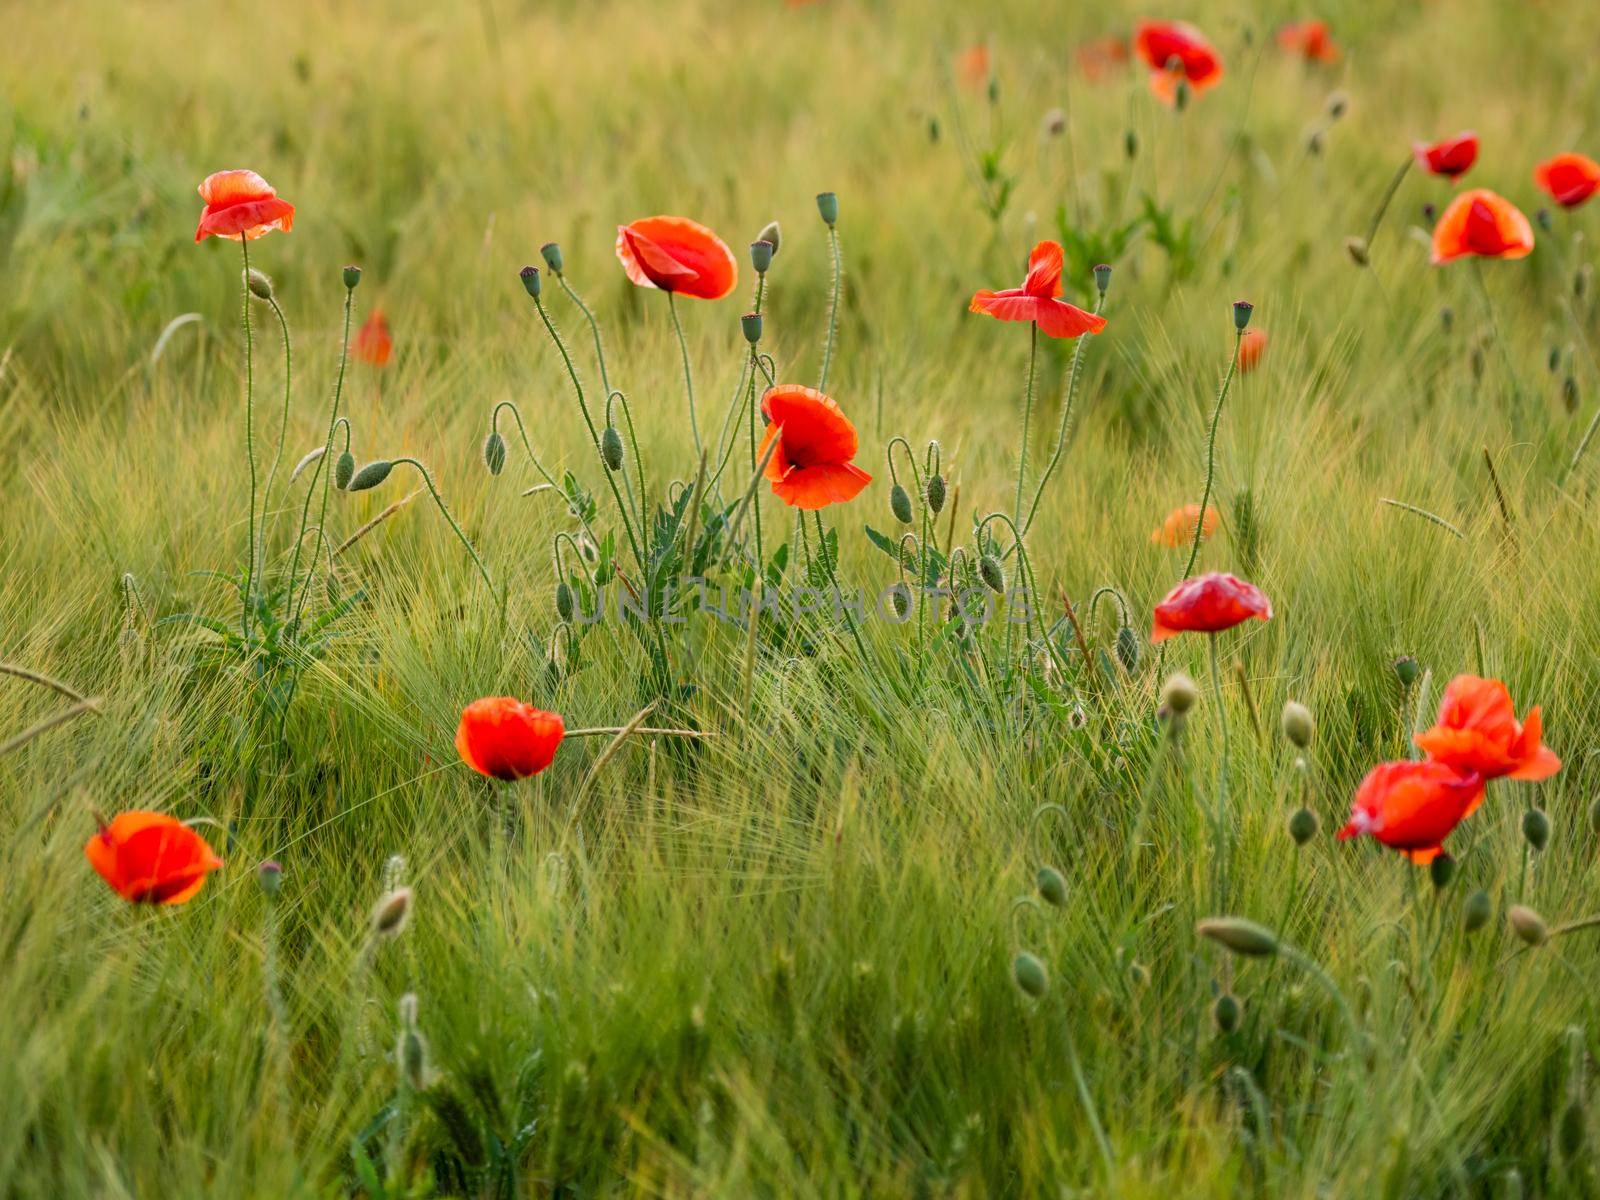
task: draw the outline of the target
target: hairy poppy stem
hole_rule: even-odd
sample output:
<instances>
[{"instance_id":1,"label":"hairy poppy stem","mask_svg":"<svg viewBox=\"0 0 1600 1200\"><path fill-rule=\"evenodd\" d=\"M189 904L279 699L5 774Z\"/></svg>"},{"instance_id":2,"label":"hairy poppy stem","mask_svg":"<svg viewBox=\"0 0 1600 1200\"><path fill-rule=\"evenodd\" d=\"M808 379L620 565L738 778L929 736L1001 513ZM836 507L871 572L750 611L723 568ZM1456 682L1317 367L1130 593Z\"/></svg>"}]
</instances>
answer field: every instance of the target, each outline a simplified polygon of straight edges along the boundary
<instances>
[{"instance_id":1,"label":"hairy poppy stem","mask_svg":"<svg viewBox=\"0 0 1600 1200\"><path fill-rule=\"evenodd\" d=\"M265 550L267 515L271 507L271 495L283 455L290 409L292 388L292 349L289 330L285 315L275 297L269 297L267 301L279 323L284 347L285 361L284 393L277 445L262 494L262 527L260 532L262 568L265 573L266 554Z\"/></svg>"},{"instance_id":2,"label":"hairy poppy stem","mask_svg":"<svg viewBox=\"0 0 1600 1200\"><path fill-rule=\"evenodd\" d=\"M1088 335L1081 335L1077 340L1070 369L1068 386L1062 409L1056 442L1052 455L1040 479L1026 519L1022 524L1022 531L1024 535L1030 530L1046 486L1062 458L1071 430L1071 418L1083 351ZM1093 310L1094 315L1099 316L1105 304L1105 291L1100 291Z\"/></svg>"},{"instance_id":3,"label":"hairy poppy stem","mask_svg":"<svg viewBox=\"0 0 1600 1200\"><path fill-rule=\"evenodd\" d=\"M566 280L564 273L557 271L556 275L559 283L569 298L582 312L590 325L594 343L598 369L603 388L608 394L611 392L598 322L591 310Z\"/></svg>"},{"instance_id":4,"label":"hairy poppy stem","mask_svg":"<svg viewBox=\"0 0 1600 1200\"><path fill-rule=\"evenodd\" d=\"M1221 688L1216 634L1211 632L1208 636L1208 652L1213 701L1216 706L1221 730L1221 749L1217 775L1214 823L1215 851L1215 899L1219 905L1225 901L1227 873L1226 816L1230 758L1230 737L1225 703Z\"/></svg>"},{"instance_id":5,"label":"hairy poppy stem","mask_svg":"<svg viewBox=\"0 0 1600 1200\"><path fill-rule=\"evenodd\" d=\"M675 295L670 289L667 293L670 313L680 349L691 429L697 456L701 456L703 452L697 417L691 366L685 337L675 302Z\"/></svg>"},{"instance_id":6,"label":"hairy poppy stem","mask_svg":"<svg viewBox=\"0 0 1600 1200\"><path fill-rule=\"evenodd\" d=\"M1364 242L1364 246L1369 255L1373 241L1390 204L1415 161L1415 156L1408 154L1401 166L1390 180L1371 221Z\"/></svg>"},{"instance_id":7,"label":"hairy poppy stem","mask_svg":"<svg viewBox=\"0 0 1600 1200\"><path fill-rule=\"evenodd\" d=\"M818 391L826 392L836 337L839 305L842 288L842 262L840 244L835 224L830 222L828 227L832 260L832 270L828 328L820 374Z\"/></svg>"},{"instance_id":8,"label":"hairy poppy stem","mask_svg":"<svg viewBox=\"0 0 1600 1200\"><path fill-rule=\"evenodd\" d=\"M393 466L410 465L419 472L438 508L475 563L492 597L500 601L504 616L504 601L497 592L487 569L475 548L451 513L437 489L431 475L423 463L411 457L401 457L393 460Z\"/></svg>"},{"instance_id":9,"label":"hairy poppy stem","mask_svg":"<svg viewBox=\"0 0 1600 1200\"><path fill-rule=\"evenodd\" d=\"M241 284L242 292L242 320L245 339L246 390L245 399L245 441L249 479L248 551L243 593L243 606L241 616L241 633L248 640L250 631L256 557L256 532L257 480L253 438L253 335L249 308L250 304L248 238L241 235L240 240L243 258L244 272Z\"/></svg>"},{"instance_id":10,"label":"hairy poppy stem","mask_svg":"<svg viewBox=\"0 0 1600 1200\"><path fill-rule=\"evenodd\" d=\"M747 396L748 412L748 438L749 462L752 475L759 479L757 472L757 452L756 421L759 404L755 386L755 372L751 370ZM759 499L752 490L749 502L753 510L754 531L756 555L756 574L759 580L765 568L762 525ZM760 364L753 347L750 358L752 367ZM770 451L776 448L776 438L767 456L763 458L762 469L770 458Z\"/></svg>"},{"instance_id":11,"label":"hairy poppy stem","mask_svg":"<svg viewBox=\"0 0 1600 1200\"><path fill-rule=\"evenodd\" d=\"M1235 345L1224 380L1220 388L1210 424L1207 446L1207 475L1198 518L1196 519L1194 539L1189 558L1181 578L1186 579L1191 575L1198 556L1205 527L1205 516L1213 489L1216 439L1223 407L1236 372L1243 333L1243 328L1236 330Z\"/></svg>"},{"instance_id":12,"label":"hairy poppy stem","mask_svg":"<svg viewBox=\"0 0 1600 1200\"><path fill-rule=\"evenodd\" d=\"M1034 395L1038 338L1038 323L1030 321L1030 347L1019 455L1014 517L1015 527L1019 528L1023 525L1022 502L1025 479L1031 417Z\"/></svg>"}]
</instances>

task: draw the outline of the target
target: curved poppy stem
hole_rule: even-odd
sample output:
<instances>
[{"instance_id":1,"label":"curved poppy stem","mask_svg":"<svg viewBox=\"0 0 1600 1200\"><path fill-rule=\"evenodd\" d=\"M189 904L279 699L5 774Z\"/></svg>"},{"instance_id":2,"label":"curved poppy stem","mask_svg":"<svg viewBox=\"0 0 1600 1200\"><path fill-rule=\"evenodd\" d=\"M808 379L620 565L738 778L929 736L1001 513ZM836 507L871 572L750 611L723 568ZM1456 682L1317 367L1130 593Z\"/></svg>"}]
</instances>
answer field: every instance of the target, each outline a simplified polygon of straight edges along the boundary
<instances>
[{"instance_id":1,"label":"curved poppy stem","mask_svg":"<svg viewBox=\"0 0 1600 1200\"><path fill-rule=\"evenodd\" d=\"M558 282L569 298L582 312L590 325L594 343L598 369L600 374L603 389L611 393L598 323L593 313L567 281L563 272L555 272Z\"/></svg>"},{"instance_id":2,"label":"curved poppy stem","mask_svg":"<svg viewBox=\"0 0 1600 1200\"><path fill-rule=\"evenodd\" d=\"M329 484L333 471L330 460L336 431L341 421L339 411L348 360L354 289L347 286L345 299L339 368L330 408L329 425L322 454L316 463L305 495L292 558L285 612L293 624L297 624L310 590L310 579L324 542ZM303 540L308 527L309 508L320 477L322 486L320 510L317 525L317 538L312 555L312 564L297 607L295 603L296 581ZM345 421L347 450L349 439L349 422Z\"/></svg>"},{"instance_id":3,"label":"curved poppy stem","mask_svg":"<svg viewBox=\"0 0 1600 1200\"><path fill-rule=\"evenodd\" d=\"M393 466L409 465L418 471L440 511L475 563L492 597L500 602L504 618L504 600L497 592L487 569L475 548L446 505L425 465L410 456L393 459Z\"/></svg>"},{"instance_id":4,"label":"curved poppy stem","mask_svg":"<svg viewBox=\"0 0 1600 1200\"><path fill-rule=\"evenodd\" d=\"M250 301L248 239L240 237L244 270L242 282L242 318L245 341L246 390L245 397L245 440L249 479L248 551L245 573L241 619L241 633L248 640L250 630L255 578L256 540L257 478L253 438L253 336L249 308Z\"/></svg>"},{"instance_id":5,"label":"curved poppy stem","mask_svg":"<svg viewBox=\"0 0 1600 1200\"><path fill-rule=\"evenodd\" d=\"M1204 533L1206 512L1213 489L1216 439L1222 410L1237 368L1240 344L1242 340L1243 330L1239 328L1236 332L1235 346L1226 375L1219 391L1211 420L1207 446L1207 474L1190 556L1186 565L1182 578L1187 579L1193 571Z\"/></svg>"},{"instance_id":6,"label":"curved poppy stem","mask_svg":"<svg viewBox=\"0 0 1600 1200\"><path fill-rule=\"evenodd\" d=\"M650 543L649 536L650 529L646 504L648 493L642 454L631 413L631 407L625 394L620 390L613 390L608 393L606 404L606 418L608 426L613 426L613 404L619 402L627 425L629 448L633 456L639 492L636 500L626 472L622 471L624 487L635 504L640 524L640 535L648 556Z\"/></svg>"},{"instance_id":7,"label":"curved poppy stem","mask_svg":"<svg viewBox=\"0 0 1600 1200\"><path fill-rule=\"evenodd\" d=\"M563 489L544 466L532 447L516 402L509 400L503 400L496 405L491 414L491 430L497 433L498 415L503 410L510 410L518 429L520 439L525 448L525 452L539 474L547 484L559 492Z\"/></svg>"},{"instance_id":8,"label":"curved poppy stem","mask_svg":"<svg viewBox=\"0 0 1600 1200\"><path fill-rule=\"evenodd\" d=\"M695 398L690 361L685 337L675 302L675 294L670 289L667 293L670 313L680 348L690 422L697 458L703 455L701 439L697 419Z\"/></svg>"},{"instance_id":9,"label":"curved poppy stem","mask_svg":"<svg viewBox=\"0 0 1600 1200\"><path fill-rule=\"evenodd\" d=\"M1390 204L1414 162L1414 155L1407 155L1405 161L1391 179L1382 197L1368 229L1364 244L1369 257L1373 241Z\"/></svg>"},{"instance_id":10,"label":"curved poppy stem","mask_svg":"<svg viewBox=\"0 0 1600 1200\"><path fill-rule=\"evenodd\" d=\"M1025 535L1030 530L1047 484L1063 456L1071 428L1071 419L1075 394L1080 372L1080 365L1085 343L1090 335L1085 334L1078 337L1070 369L1068 386L1062 409L1055 446L1051 457L1038 483L1026 520L1022 524L1022 531ZM1093 311L1098 317L1104 305L1106 292L1101 291L1098 296Z\"/></svg>"},{"instance_id":11,"label":"curved poppy stem","mask_svg":"<svg viewBox=\"0 0 1600 1200\"><path fill-rule=\"evenodd\" d=\"M1014 528L1020 528L1023 522L1022 510L1031 417L1034 398L1038 336L1038 323L1030 321L1030 348L1019 454L1014 516Z\"/></svg>"},{"instance_id":12,"label":"curved poppy stem","mask_svg":"<svg viewBox=\"0 0 1600 1200\"><path fill-rule=\"evenodd\" d=\"M842 262L840 244L835 224L829 223L829 232L832 260L832 273L830 293L829 323L820 374L818 390L825 392L836 339L838 310L842 288Z\"/></svg>"}]
</instances>

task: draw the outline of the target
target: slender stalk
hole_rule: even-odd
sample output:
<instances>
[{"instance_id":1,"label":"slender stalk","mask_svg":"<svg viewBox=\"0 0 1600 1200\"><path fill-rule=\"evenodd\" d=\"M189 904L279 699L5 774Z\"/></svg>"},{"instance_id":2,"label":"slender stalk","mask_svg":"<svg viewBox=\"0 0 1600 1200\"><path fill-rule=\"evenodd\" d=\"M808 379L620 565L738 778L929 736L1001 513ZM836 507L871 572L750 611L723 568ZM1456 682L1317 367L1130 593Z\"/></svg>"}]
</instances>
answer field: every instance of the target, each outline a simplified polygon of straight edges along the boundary
<instances>
[{"instance_id":1,"label":"slender stalk","mask_svg":"<svg viewBox=\"0 0 1600 1200\"><path fill-rule=\"evenodd\" d=\"M1041 476L1026 520L1021 526L1024 535L1030 530L1047 483L1053 474L1063 455L1071 431L1070 423L1084 345L1090 335L1081 335L1077 340L1070 369L1068 386L1063 405L1055 447L1045 470ZM1093 311L1098 317L1104 305L1105 293L1100 291Z\"/></svg>"},{"instance_id":2,"label":"slender stalk","mask_svg":"<svg viewBox=\"0 0 1600 1200\"><path fill-rule=\"evenodd\" d=\"M755 385L755 371L750 371L747 396L748 416L748 444L750 469L753 476L757 468L757 449L756 426L758 403ZM763 575L765 563L759 496L752 496L752 501L756 558L756 574L758 579ZM752 365L758 365L759 361L752 347Z\"/></svg>"},{"instance_id":3,"label":"slender stalk","mask_svg":"<svg viewBox=\"0 0 1600 1200\"><path fill-rule=\"evenodd\" d=\"M840 609L844 616L846 625L856 644L863 665L870 667L873 661L866 648L855 623L843 601L842 591L838 583L834 565L827 548L827 541L819 512L813 512L818 540L818 550L834 592L840 602Z\"/></svg>"},{"instance_id":4,"label":"slender stalk","mask_svg":"<svg viewBox=\"0 0 1600 1200\"><path fill-rule=\"evenodd\" d=\"M1014 513L1014 525L1020 529L1023 522L1022 508L1032 407L1033 407L1038 339L1038 322L1030 322L1030 348L1018 464L1018 469Z\"/></svg>"},{"instance_id":5,"label":"slender stalk","mask_svg":"<svg viewBox=\"0 0 1600 1200\"><path fill-rule=\"evenodd\" d=\"M1484 277L1480 258L1474 257L1472 263L1474 280L1483 303L1490 328L1504 364L1511 389L1513 406L1520 407L1522 396L1519 382L1508 344L1500 327L1493 303Z\"/></svg>"},{"instance_id":6,"label":"slender stalk","mask_svg":"<svg viewBox=\"0 0 1600 1200\"><path fill-rule=\"evenodd\" d=\"M257 483L253 438L253 336L249 308L250 303L248 239L241 237L244 272L241 284L242 296L242 319L245 338L246 391L245 398L245 440L249 479L248 550L243 593L243 609L241 615L241 630L245 639L249 637L255 578Z\"/></svg>"},{"instance_id":7,"label":"slender stalk","mask_svg":"<svg viewBox=\"0 0 1600 1200\"><path fill-rule=\"evenodd\" d=\"M411 457L401 457L393 460L394 466L409 465L419 472L438 508L475 563L492 597L500 598L485 565L475 548L453 516L439 493L429 472L423 463Z\"/></svg>"},{"instance_id":8,"label":"slender stalk","mask_svg":"<svg viewBox=\"0 0 1600 1200\"><path fill-rule=\"evenodd\" d=\"M611 391L598 323L591 310L570 285L562 272L556 272L557 280L569 298L582 312L590 325L593 337L597 362L603 388L609 395Z\"/></svg>"},{"instance_id":9,"label":"slender stalk","mask_svg":"<svg viewBox=\"0 0 1600 1200\"><path fill-rule=\"evenodd\" d=\"M1221 689L1218 663L1217 634L1208 634L1208 653L1213 701L1217 709L1221 731L1221 747L1215 791L1214 829L1216 864L1216 899L1219 904L1224 901L1226 889L1226 822L1230 751L1230 736L1225 704Z\"/></svg>"},{"instance_id":10,"label":"slender stalk","mask_svg":"<svg viewBox=\"0 0 1600 1200\"><path fill-rule=\"evenodd\" d=\"M828 329L825 343L818 390L826 392L828 377L835 345L840 297L842 288L842 263L840 245L836 227L830 223L829 233L832 261L832 272Z\"/></svg>"},{"instance_id":11,"label":"slender stalk","mask_svg":"<svg viewBox=\"0 0 1600 1200\"><path fill-rule=\"evenodd\" d=\"M1224 380L1220 388L1210 424L1207 447L1207 474L1190 556L1181 578L1187 579L1192 572L1197 559L1205 527L1205 516L1213 489L1216 439L1221 413L1237 368L1239 346L1242 339L1243 330L1236 331L1235 345Z\"/></svg>"},{"instance_id":12,"label":"slender stalk","mask_svg":"<svg viewBox=\"0 0 1600 1200\"><path fill-rule=\"evenodd\" d=\"M334 438L339 420L339 410L348 360L354 289L347 286L344 308L340 363L330 407L329 424L322 454L313 468L313 473L305 494L291 565L285 610L286 616L292 611L291 623L297 624L309 592L309 574L298 605L294 600L301 547L307 527L311 500L320 479L321 485L321 498L317 530L317 539L312 555L312 569L318 560L325 537L324 533L327 511L328 486L333 470L330 460Z\"/></svg>"},{"instance_id":13,"label":"slender stalk","mask_svg":"<svg viewBox=\"0 0 1600 1200\"><path fill-rule=\"evenodd\" d=\"M1408 154L1401 166L1391 179L1369 226L1364 242L1365 247L1370 256L1371 246L1385 214L1400 186L1414 162L1414 156Z\"/></svg>"},{"instance_id":14,"label":"slender stalk","mask_svg":"<svg viewBox=\"0 0 1600 1200\"><path fill-rule=\"evenodd\" d=\"M698 425L691 367L686 341L675 302L675 294L670 289L667 293L670 313L680 349L690 423L697 457L703 453L701 439Z\"/></svg>"},{"instance_id":15,"label":"slender stalk","mask_svg":"<svg viewBox=\"0 0 1600 1200\"><path fill-rule=\"evenodd\" d=\"M285 356L284 394L277 445L262 494L262 509L261 552L263 571L265 571L265 551L267 514L271 506L271 496L276 476L281 463L286 437L290 408L292 388L292 349L289 331L285 315L274 296L267 301L279 323Z\"/></svg>"}]
</instances>

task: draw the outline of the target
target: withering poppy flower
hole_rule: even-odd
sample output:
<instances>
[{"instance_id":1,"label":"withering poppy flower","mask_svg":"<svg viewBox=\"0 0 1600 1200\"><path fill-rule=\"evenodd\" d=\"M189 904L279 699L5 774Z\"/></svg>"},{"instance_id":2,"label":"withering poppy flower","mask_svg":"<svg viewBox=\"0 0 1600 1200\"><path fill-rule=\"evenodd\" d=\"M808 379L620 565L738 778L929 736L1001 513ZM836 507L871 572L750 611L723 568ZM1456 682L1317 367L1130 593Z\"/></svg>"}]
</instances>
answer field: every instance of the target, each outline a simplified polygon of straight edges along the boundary
<instances>
[{"instance_id":1,"label":"withering poppy flower","mask_svg":"<svg viewBox=\"0 0 1600 1200\"><path fill-rule=\"evenodd\" d=\"M1485 788L1481 775L1460 771L1440 761L1384 763L1370 771L1359 787L1353 800L1351 820L1336 834L1341 840L1367 834L1419 864L1426 864L1442 852L1442 842L1481 802Z\"/></svg>"},{"instance_id":2,"label":"withering poppy flower","mask_svg":"<svg viewBox=\"0 0 1600 1200\"><path fill-rule=\"evenodd\" d=\"M1541 780L1560 770L1561 761L1542 741L1541 709L1535 705L1519 723L1508 690L1502 681L1461 674L1451 681L1442 698L1435 726L1414 736L1415 743L1432 759L1490 779L1504 777L1522 780Z\"/></svg>"},{"instance_id":3,"label":"withering poppy flower","mask_svg":"<svg viewBox=\"0 0 1600 1200\"><path fill-rule=\"evenodd\" d=\"M1151 70L1150 85L1155 94L1167 104L1175 104L1178 82L1184 79L1196 97L1220 81L1224 73L1219 57L1200 31L1186 22L1144 21L1137 26L1133 42L1134 50Z\"/></svg>"},{"instance_id":4,"label":"withering poppy flower","mask_svg":"<svg viewBox=\"0 0 1600 1200\"><path fill-rule=\"evenodd\" d=\"M1074 338L1086 333L1098 333L1106 326L1106 319L1078 308L1060 299L1063 250L1059 242L1045 241L1035 245L1029 257L1029 269L1022 287L997 291L979 290L969 303L969 311L987 314L1001 320L1035 322L1042 333L1054 338Z\"/></svg>"},{"instance_id":5,"label":"withering poppy flower","mask_svg":"<svg viewBox=\"0 0 1600 1200\"><path fill-rule=\"evenodd\" d=\"M855 498L872 478L851 462L858 449L857 430L831 398L807 386L784 384L770 389L763 395L762 410L769 423L757 457L765 457L768 448L777 442L764 473L775 495L787 505L809 511Z\"/></svg>"},{"instance_id":6,"label":"withering poppy flower","mask_svg":"<svg viewBox=\"0 0 1600 1200\"><path fill-rule=\"evenodd\" d=\"M1525 216L1507 200L1487 189L1472 189L1458 195L1445 210L1435 226L1432 243L1432 262L1437 266L1467 255L1518 260L1530 253L1534 244L1532 228Z\"/></svg>"},{"instance_id":7,"label":"withering poppy flower","mask_svg":"<svg viewBox=\"0 0 1600 1200\"><path fill-rule=\"evenodd\" d=\"M1208 505L1202 525L1200 505L1191 503L1176 508L1169 513L1161 525L1151 533L1150 539L1152 543L1171 548L1190 545L1194 540L1198 525L1201 539L1205 540L1213 534L1218 524L1218 516L1216 508Z\"/></svg>"},{"instance_id":8,"label":"withering poppy flower","mask_svg":"<svg viewBox=\"0 0 1600 1200\"><path fill-rule=\"evenodd\" d=\"M1258 364L1265 350L1268 339L1264 329L1252 328L1244 331L1239 339L1237 351L1237 366L1240 373L1248 373Z\"/></svg>"},{"instance_id":9,"label":"withering poppy flower","mask_svg":"<svg viewBox=\"0 0 1600 1200\"><path fill-rule=\"evenodd\" d=\"M564 722L560 715L538 709L512 697L488 697L475 700L463 710L455 741L456 749L465 763L480 774L504 781L513 781L537 775L551 764L565 734Z\"/></svg>"},{"instance_id":10,"label":"withering poppy flower","mask_svg":"<svg viewBox=\"0 0 1600 1200\"><path fill-rule=\"evenodd\" d=\"M1413 144L1413 153L1419 165L1430 172L1454 180L1467 171L1474 163L1478 155L1479 141L1475 133L1468 131L1432 144L1418 142Z\"/></svg>"},{"instance_id":11,"label":"withering poppy flower","mask_svg":"<svg viewBox=\"0 0 1600 1200\"><path fill-rule=\"evenodd\" d=\"M1569 208L1581 205L1600 189L1600 164L1584 155L1576 153L1563 153L1541 163L1535 168L1534 177L1536 182L1556 203Z\"/></svg>"},{"instance_id":12,"label":"withering poppy flower","mask_svg":"<svg viewBox=\"0 0 1600 1200\"><path fill-rule=\"evenodd\" d=\"M1300 55L1310 62L1332 63L1340 59L1340 50L1330 35L1326 23L1320 20L1306 20L1287 24L1278 30L1277 41L1281 48Z\"/></svg>"},{"instance_id":13,"label":"withering poppy flower","mask_svg":"<svg viewBox=\"0 0 1600 1200\"><path fill-rule=\"evenodd\" d=\"M619 227L615 250L630 280L637 285L709 300L719 299L731 293L737 282L737 263L731 250L712 230L687 218L663 215L640 219Z\"/></svg>"},{"instance_id":14,"label":"withering poppy flower","mask_svg":"<svg viewBox=\"0 0 1600 1200\"><path fill-rule=\"evenodd\" d=\"M1080 45L1075 52L1076 62L1086 77L1092 81L1099 81L1129 60L1131 51L1127 38L1110 35L1088 41Z\"/></svg>"},{"instance_id":15,"label":"withering poppy flower","mask_svg":"<svg viewBox=\"0 0 1600 1200\"><path fill-rule=\"evenodd\" d=\"M205 203L195 237L197 243L210 235L233 240L255 240L274 230L291 231L295 211L293 205L277 196L276 190L254 171L237 169L213 173L201 183L198 190Z\"/></svg>"},{"instance_id":16,"label":"withering poppy flower","mask_svg":"<svg viewBox=\"0 0 1600 1200\"><path fill-rule=\"evenodd\" d=\"M207 874L223 865L206 841L190 827L169 815L142 811L124 812L99 829L84 846L85 855L96 872L120 895L129 902L171 905L185 903L201 890Z\"/></svg>"},{"instance_id":17,"label":"withering poppy flower","mask_svg":"<svg viewBox=\"0 0 1600 1200\"><path fill-rule=\"evenodd\" d=\"M1183 632L1216 633L1233 627L1248 619L1269 620L1273 615L1270 601L1259 588L1230 574L1215 572L1180 581L1155 608L1151 642L1160 642Z\"/></svg>"},{"instance_id":18,"label":"withering poppy flower","mask_svg":"<svg viewBox=\"0 0 1600 1200\"><path fill-rule=\"evenodd\" d=\"M385 366L390 362L393 351L393 340L389 324L382 311L374 309L358 331L353 343L353 352L358 361L377 367Z\"/></svg>"},{"instance_id":19,"label":"withering poppy flower","mask_svg":"<svg viewBox=\"0 0 1600 1200\"><path fill-rule=\"evenodd\" d=\"M969 47L956 56L956 69L963 82L974 87L983 85L990 76L991 64L989 47L986 42L980 42Z\"/></svg>"}]
</instances>

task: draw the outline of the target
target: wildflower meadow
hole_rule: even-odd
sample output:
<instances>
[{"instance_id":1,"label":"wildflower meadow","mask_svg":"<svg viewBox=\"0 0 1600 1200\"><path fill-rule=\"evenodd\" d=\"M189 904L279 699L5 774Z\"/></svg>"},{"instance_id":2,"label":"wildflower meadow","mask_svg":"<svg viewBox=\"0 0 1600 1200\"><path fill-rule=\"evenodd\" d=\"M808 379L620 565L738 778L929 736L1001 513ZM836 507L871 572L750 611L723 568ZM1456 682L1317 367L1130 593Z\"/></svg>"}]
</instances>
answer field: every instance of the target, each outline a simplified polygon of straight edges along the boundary
<instances>
[{"instance_id":1,"label":"wildflower meadow","mask_svg":"<svg viewBox=\"0 0 1600 1200\"><path fill-rule=\"evenodd\" d=\"M29 2L6 9L0 65L0 1197L98 1197L1492 1197L1600 1195L1600 775L1600 290L1600 8L1573 0L1069 5L870 0L507 0L185 5Z\"/></svg>"}]
</instances>

